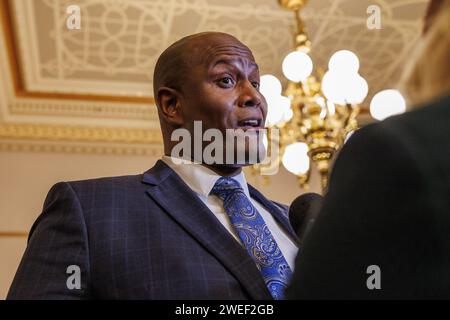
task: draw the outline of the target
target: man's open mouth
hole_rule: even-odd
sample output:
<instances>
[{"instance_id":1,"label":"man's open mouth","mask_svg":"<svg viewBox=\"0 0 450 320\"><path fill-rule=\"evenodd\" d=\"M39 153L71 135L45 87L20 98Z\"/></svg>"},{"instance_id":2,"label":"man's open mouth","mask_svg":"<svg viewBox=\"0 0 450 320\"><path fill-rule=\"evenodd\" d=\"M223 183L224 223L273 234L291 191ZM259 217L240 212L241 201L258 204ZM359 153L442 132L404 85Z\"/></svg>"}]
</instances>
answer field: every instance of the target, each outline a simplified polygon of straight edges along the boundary
<instances>
[{"instance_id":1,"label":"man's open mouth","mask_svg":"<svg viewBox=\"0 0 450 320\"><path fill-rule=\"evenodd\" d=\"M237 128L245 130L254 129L261 129L263 128L262 124L262 119L258 118L249 118L241 120L237 122L238 127Z\"/></svg>"}]
</instances>

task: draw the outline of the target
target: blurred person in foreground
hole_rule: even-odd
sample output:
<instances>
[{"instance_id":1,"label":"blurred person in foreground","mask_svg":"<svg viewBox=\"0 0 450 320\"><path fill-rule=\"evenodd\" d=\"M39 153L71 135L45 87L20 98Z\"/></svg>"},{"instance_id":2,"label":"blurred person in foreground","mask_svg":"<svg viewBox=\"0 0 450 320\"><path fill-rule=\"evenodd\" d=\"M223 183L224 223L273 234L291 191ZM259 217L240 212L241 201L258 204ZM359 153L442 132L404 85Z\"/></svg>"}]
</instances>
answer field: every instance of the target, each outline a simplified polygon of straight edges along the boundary
<instances>
[{"instance_id":1,"label":"blurred person in foreground","mask_svg":"<svg viewBox=\"0 0 450 320\"><path fill-rule=\"evenodd\" d=\"M431 1L425 22L424 34L406 69L403 81L404 93L414 107L412 111L363 128L352 136L337 158L330 180L329 190L315 224L310 232L298 257L292 283L286 292L289 299L426 299L431 298L450 299L450 0L439 1Z\"/></svg>"}]
</instances>

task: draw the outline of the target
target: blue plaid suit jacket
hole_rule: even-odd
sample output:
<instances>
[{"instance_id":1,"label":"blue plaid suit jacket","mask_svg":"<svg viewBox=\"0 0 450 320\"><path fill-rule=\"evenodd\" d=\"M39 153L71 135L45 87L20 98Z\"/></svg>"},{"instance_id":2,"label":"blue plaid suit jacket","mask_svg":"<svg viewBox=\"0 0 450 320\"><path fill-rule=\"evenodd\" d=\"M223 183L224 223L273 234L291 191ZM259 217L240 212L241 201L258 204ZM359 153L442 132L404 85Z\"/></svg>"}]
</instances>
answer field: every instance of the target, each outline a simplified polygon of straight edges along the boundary
<instances>
[{"instance_id":1,"label":"blue plaid suit jacket","mask_svg":"<svg viewBox=\"0 0 450 320\"><path fill-rule=\"evenodd\" d=\"M45 201L43 211L31 229L27 247L8 294L8 299L271 299L262 277L243 247L237 242L175 172L159 160L154 167L140 175L57 183L52 187ZM270 201L249 185L250 194L270 211L278 222L296 239L288 220L287 207ZM66 271L70 265L79 266L81 288L69 289L66 282L73 273Z\"/></svg>"}]
</instances>

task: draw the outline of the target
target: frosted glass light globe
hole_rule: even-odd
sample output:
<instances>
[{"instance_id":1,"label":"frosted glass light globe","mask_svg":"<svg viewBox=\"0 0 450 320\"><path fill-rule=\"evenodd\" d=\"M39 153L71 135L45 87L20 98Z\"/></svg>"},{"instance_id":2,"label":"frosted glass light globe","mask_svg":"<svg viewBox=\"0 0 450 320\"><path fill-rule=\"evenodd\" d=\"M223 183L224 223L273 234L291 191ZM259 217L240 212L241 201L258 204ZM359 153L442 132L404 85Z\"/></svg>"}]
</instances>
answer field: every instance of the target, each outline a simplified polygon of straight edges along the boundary
<instances>
[{"instance_id":1,"label":"frosted glass light globe","mask_svg":"<svg viewBox=\"0 0 450 320\"><path fill-rule=\"evenodd\" d=\"M290 121L293 117L294 113L293 115L293 111L290 107L286 110L285 111L283 115L283 121L288 122L286 121Z\"/></svg>"},{"instance_id":2,"label":"frosted glass light globe","mask_svg":"<svg viewBox=\"0 0 450 320\"><path fill-rule=\"evenodd\" d=\"M298 82L306 80L311 74L313 69L313 64L311 58L306 53L297 51L293 51L286 56L283 61L282 66L282 70L284 75L290 80L294 82Z\"/></svg>"},{"instance_id":3,"label":"frosted glass light globe","mask_svg":"<svg viewBox=\"0 0 450 320\"><path fill-rule=\"evenodd\" d=\"M381 121L391 116L398 114L404 113L406 110L406 104L405 100L399 91L391 89L381 91L374 95L370 104L370 112L373 118Z\"/></svg>"},{"instance_id":4,"label":"frosted glass light globe","mask_svg":"<svg viewBox=\"0 0 450 320\"><path fill-rule=\"evenodd\" d=\"M281 83L278 78L270 74L267 74L260 77L260 91L264 96L267 99L273 96L277 96L281 95L282 90L282 86Z\"/></svg>"},{"instance_id":5,"label":"frosted glass light globe","mask_svg":"<svg viewBox=\"0 0 450 320\"><path fill-rule=\"evenodd\" d=\"M368 93L368 86L367 81L358 74L352 74L338 73L333 70L328 70L325 74L322 80L322 91L328 100L333 103L343 105L348 103L351 104L358 104L365 100Z\"/></svg>"},{"instance_id":6,"label":"frosted glass light globe","mask_svg":"<svg viewBox=\"0 0 450 320\"><path fill-rule=\"evenodd\" d=\"M346 86L341 77L340 78L340 74L330 70L325 73L322 79L322 91L326 98L330 101L336 104L341 104L341 105L345 104L345 94Z\"/></svg>"},{"instance_id":7,"label":"frosted glass light globe","mask_svg":"<svg viewBox=\"0 0 450 320\"><path fill-rule=\"evenodd\" d=\"M344 98L348 103L353 104L359 104L363 102L367 95L369 90L367 82L364 78L357 74L348 78L348 82L346 83L346 87L345 91Z\"/></svg>"},{"instance_id":8,"label":"frosted glass light globe","mask_svg":"<svg viewBox=\"0 0 450 320\"><path fill-rule=\"evenodd\" d=\"M290 99L284 96L278 95L280 96L273 96L267 99L268 107L268 111L266 119L266 126L273 126L279 123L284 120L284 116L287 110L290 109Z\"/></svg>"},{"instance_id":9,"label":"frosted glass light globe","mask_svg":"<svg viewBox=\"0 0 450 320\"><path fill-rule=\"evenodd\" d=\"M308 148L305 143L297 142L286 146L284 154L282 158L282 162L285 168L290 172L296 175L305 174L309 169L310 164L309 159L307 152L308 152Z\"/></svg>"},{"instance_id":10,"label":"frosted glass light globe","mask_svg":"<svg viewBox=\"0 0 450 320\"><path fill-rule=\"evenodd\" d=\"M328 64L329 70L334 71L338 73L357 73L359 69L360 64L359 59L352 51L346 50L341 50L334 53L331 57Z\"/></svg>"}]
</instances>

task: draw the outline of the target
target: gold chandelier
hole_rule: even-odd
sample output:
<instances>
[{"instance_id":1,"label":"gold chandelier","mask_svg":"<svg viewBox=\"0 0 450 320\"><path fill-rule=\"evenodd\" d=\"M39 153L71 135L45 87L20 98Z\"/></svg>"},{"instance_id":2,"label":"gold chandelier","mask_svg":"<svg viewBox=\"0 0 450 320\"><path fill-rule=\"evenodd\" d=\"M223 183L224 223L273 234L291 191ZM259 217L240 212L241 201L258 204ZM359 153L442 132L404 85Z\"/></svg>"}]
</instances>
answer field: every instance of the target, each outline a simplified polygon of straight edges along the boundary
<instances>
[{"instance_id":1,"label":"gold chandelier","mask_svg":"<svg viewBox=\"0 0 450 320\"><path fill-rule=\"evenodd\" d=\"M311 43L307 35L300 13L303 7L307 4L308 0L277 0L283 8L293 11L296 22L296 30L294 36L294 51L288 54L282 64L283 73L289 81L283 95L280 81L272 75L262 75L261 80L261 91L268 101L269 109L266 124L269 130L280 129L279 154L276 161L283 163L286 169L297 176L302 187L308 187L311 169L310 163L314 163L320 173L322 190L326 190L332 158L352 132L359 127L356 118L360 109L359 104L366 98L368 91L367 82L358 74L359 60L355 54L347 50L341 50L337 52L330 58L329 69L325 74L319 70L313 75L313 64L309 54L311 50ZM269 141L269 146L273 143L278 143L278 141Z\"/></svg>"}]
</instances>

